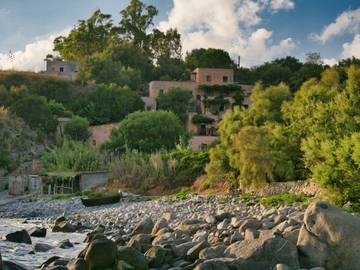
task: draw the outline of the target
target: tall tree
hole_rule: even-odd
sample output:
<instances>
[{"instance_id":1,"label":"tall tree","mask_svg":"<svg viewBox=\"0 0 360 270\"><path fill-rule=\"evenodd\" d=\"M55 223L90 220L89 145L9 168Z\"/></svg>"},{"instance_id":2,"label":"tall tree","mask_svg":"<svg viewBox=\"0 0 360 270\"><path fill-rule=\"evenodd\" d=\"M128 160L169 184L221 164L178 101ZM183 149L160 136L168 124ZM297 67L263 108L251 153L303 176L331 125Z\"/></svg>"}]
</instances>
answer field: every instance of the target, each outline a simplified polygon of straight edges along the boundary
<instances>
[{"instance_id":1,"label":"tall tree","mask_svg":"<svg viewBox=\"0 0 360 270\"><path fill-rule=\"evenodd\" d=\"M79 61L90 56L94 53L103 51L107 46L110 38L115 34L117 29L113 27L113 23L110 15L104 14L99 10L96 10L90 18L86 20L79 20L79 24L73 28L67 37L61 36L57 37L54 41L54 51L58 51L60 53L61 57L67 60L75 60Z\"/></svg>"},{"instance_id":2,"label":"tall tree","mask_svg":"<svg viewBox=\"0 0 360 270\"><path fill-rule=\"evenodd\" d=\"M153 21L154 17L158 14L158 10L154 6L145 4L139 0L131 0L130 4L125 9L120 12L121 16L120 27L120 32L125 39L132 41L135 46L142 48L146 51L149 51L150 37L147 31L149 27L153 25Z\"/></svg>"},{"instance_id":3,"label":"tall tree","mask_svg":"<svg viewBox=\"0 0 360 270\"><path fill-rule=\"evenodd\" d=\"M198 67L205 68L234 68L235 65L228 52L221 49L207 48L209 49L200 48L202 49L195 49L186 55L185 61L187 68L193 69Z\"/></svg>"}]
</instances>

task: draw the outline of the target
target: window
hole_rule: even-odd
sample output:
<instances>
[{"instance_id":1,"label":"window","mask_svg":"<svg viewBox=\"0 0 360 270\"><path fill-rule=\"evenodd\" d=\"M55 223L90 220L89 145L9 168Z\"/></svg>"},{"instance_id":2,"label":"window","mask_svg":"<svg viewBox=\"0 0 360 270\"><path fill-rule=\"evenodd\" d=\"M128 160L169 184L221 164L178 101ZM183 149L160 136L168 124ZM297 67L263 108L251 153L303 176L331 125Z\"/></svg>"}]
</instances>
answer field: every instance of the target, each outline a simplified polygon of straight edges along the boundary
<instances>
[{"instance_id":1,"label":"window","mask_svg":"<svg viewBox=\"0 0 360 270\"><path fill-rule=\"evenodd\" d=\"M60 67L59 70L60 72L64 72L64 67Z\"/></svg>"},{"instance_id":2,"label":"window","mask_svg":"<svg viewBox=\"0 0 360 270\"><path fill-rule=\"evenodd\" d=\"M228 82L228 76L223 76L223 80L224 84L226 82Z\"/></svg>"},{"instance_id":3,"label":"window","mask_svg":"<svg viewBox=\"0 0 360 270\"><path fill-rule=\"evenodd\" d=\"M162 89L159 90L160 94L164 94L164 90Z\"/></svg>"},{"instance_id":4,"label":"window","mask_svg":"<svg viewBox=\"0 0 360 270\"><path fill-rule=\"evenodd\" d=\"M207 75L206 77L206 81L209 82L211 82L211 75Z\"/></svg>"},{"instance_id":5,"label":"window","mask_svg":"<svg viewBox=\"0 0 360 270\"><path fill-rule=\"evenodd\" d=\"M96 140L92 140L92 145L95 146L96 146Z\"/></svg>"}]
</instances>

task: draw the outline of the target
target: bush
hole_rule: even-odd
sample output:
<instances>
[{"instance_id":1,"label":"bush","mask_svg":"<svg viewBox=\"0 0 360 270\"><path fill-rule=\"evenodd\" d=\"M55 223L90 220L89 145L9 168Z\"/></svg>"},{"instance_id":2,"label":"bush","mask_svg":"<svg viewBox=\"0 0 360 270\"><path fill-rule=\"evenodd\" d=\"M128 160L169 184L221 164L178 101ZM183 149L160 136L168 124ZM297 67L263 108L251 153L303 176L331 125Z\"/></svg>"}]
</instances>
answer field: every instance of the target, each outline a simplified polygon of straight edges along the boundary
<instances>
[{"instance_id":1,"label":"bush","mask_svg":"<svg viewBox=\"0 0 360 270\"><path fill-rule=\"evenodd\" d=\"M208 117L204 115L194 115L191 120L193 124L212 124L215 120L215 119Z\"/></svg>"},{"instance_id":2,"label":"bush","mask_svg":"<svg viewBox=\"0 0 360 270\"><path fill-rule=\"evenodd\" d=\"M187 112L189 105L190 100L192 99L192 95L191 91L182 89L180 88L172 88L166 93L161 93L156 100L158 105L157 104L158 109L173 112L184 124L187 118Z\"/></svg>"},{"instance_id":3,"label":"bush","mask_svg":"<svg viewBox=\"0 0 360 270\"><path fill-rule=\"evenodd\" d=\"M119 127L112 130L109 143L106 144L102 147L118 154L124 153L126 149L135 150L142 152L149 153L155 152L159 150L169 150L174 149L177 143L185 136L185 132L179 120L174 113L162 111L148 111L144 112L136 112L129 115L120 123Z\"/></svg>"},{"instance_id":4,"label":"bush","mask_svg":"<svg viewBox=\"0 0 360 270\"><path fill-rule=\"evenodd\" d=\"M275 181L283 181L295 179L295 168L294 161L292 158L292 149L282 126L273 124L268 124L265 126L259 127L249 126L243 127L235 137L235 147L239 153L237 158L236 165L240 172L239 179L241 187L247 187L251 186L256 187L260 187L268 182Z\"/></svg>"},{"instance_id":5,"label":"bush","mask_svg":"<svg viewBox=\"0 0 360 270\"><path fill-rule=\"evenodd\" d=\"M58 146L44 154L42 158L42 164L44 172L67 172L90 171L95 171L101 169L106 168L105 160L103 156L89 145L74 141L64 141L62 145Z\"/></svg>"},{"instance_id":6,"label":"bush","mask_svg":"<svg viewBox=\"0 0 360 270\"><path fill-rule=\"evenodd\" d=\"M63 117L68 118L73 116L73 113L65 108L65 106L61 103L57 102L53 100L51 100L48 102L48 106L53 115L57 117Z\"/></svg>"},{"instance_id":7,"label":"bush","mask_svg":"<svg viewBox=\"0 0 360 270\"><path fill-rule=\"evenodd\" d=\"M135 93L126 87L121 87L114 85L97 85L92 90L77 97L75 101L70 106L73 112L78 115L88 119L91 125L105 124L118 122L124 119L129 114L136 111L144 109L144 104L141 98Z\"/></svg>"},{"instance_id":8,"label":"bush","mask_svg":"<svg viewBox=\"0 0 360 270\"><path fill-rule=\"evenodd\" d=\"M121 184L131 189L138 191L143 191L154 185L161 185L168 188L172 188L190 184L199 176L204 173L204 168L208 160L208 156L206 152L197 152L191 149L179 148L170 152L160 152L151 154L141 153L137 151L128 151L119 157L119 159L111 165L111 167L114 177Z\"/></svg>"},{"instance_id":9,"label":"bush","mask_svg":"<svg viewBox=\"0 0 360 270\"><path fill-rule=\"evenodd\" d=\"M89 122L84 118L78 116L74 116L65 124L64 129L64 134L71 140L80 141L84 142L88 140L90 136L89 127Z\"/></svg>"},{"instance_id":10,"label":"bush","mask_svg":"<svg viewBox=\"0 0 360 270\"><path fill-rule=\"evenodd\" d=\"M19 100L10 107L10 111L20 117L24 119L24 120L30 127L38 130L47 134L53 133L56 129L57 123L51 111L48 106L45 98L39 96L29 95Z\"/></svg>"}]
</instances>

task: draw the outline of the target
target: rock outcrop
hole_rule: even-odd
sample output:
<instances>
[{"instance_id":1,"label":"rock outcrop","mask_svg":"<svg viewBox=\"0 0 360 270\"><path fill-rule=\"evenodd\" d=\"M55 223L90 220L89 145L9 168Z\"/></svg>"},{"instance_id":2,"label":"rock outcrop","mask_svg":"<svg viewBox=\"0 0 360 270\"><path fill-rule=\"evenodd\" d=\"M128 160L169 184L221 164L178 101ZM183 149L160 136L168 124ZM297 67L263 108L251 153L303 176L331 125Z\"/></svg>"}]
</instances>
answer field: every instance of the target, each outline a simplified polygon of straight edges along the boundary
<instances>
[{"instance_id":1,"label":"rock outcrop","mask_svg":"<svg viewBox=\"0 0 360 270\"><path fill-rule=\"evenodd\" d=\"M338 208L323 201L312 203L307 209L304 218L304 224L301 229L298 239L297 246L299 250L301 263L306 267L322 266L329 270L341 269L342 270L360 270L360 217L349 214Z\"/></svg>"},{"instance_id":2,"label":"rock outcrop","mask_svg":"<svg viewBox=\"0 0 360 270\"><path fill-rule=\"evenodd\" d=\"M6 235L6 239L7 241L19 243L32 244L31 238L26 230L20 230Z\"/></svg>"}]
</instances>

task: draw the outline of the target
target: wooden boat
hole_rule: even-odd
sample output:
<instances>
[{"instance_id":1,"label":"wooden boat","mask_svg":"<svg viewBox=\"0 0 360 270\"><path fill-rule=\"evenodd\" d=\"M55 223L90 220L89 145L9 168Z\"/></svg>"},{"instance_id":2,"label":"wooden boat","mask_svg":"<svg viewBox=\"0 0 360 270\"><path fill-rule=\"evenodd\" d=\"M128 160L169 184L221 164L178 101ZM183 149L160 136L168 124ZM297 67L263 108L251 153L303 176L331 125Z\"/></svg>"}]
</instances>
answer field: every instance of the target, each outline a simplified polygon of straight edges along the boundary
<instances>
[{"instance_id":1,"label":"wooden boat","mask_svg":"<svg viewBox=\"0 0 360 270\"><path fill-rule=\"evenodd\" d=\"M121 195L119 194L111 194L113 195L108 195L97 197L82 197L81 200L84 206L86 207L99 206L99 205L112 204L116 203L120 201Z\"/></svg>"}]
</instances>

